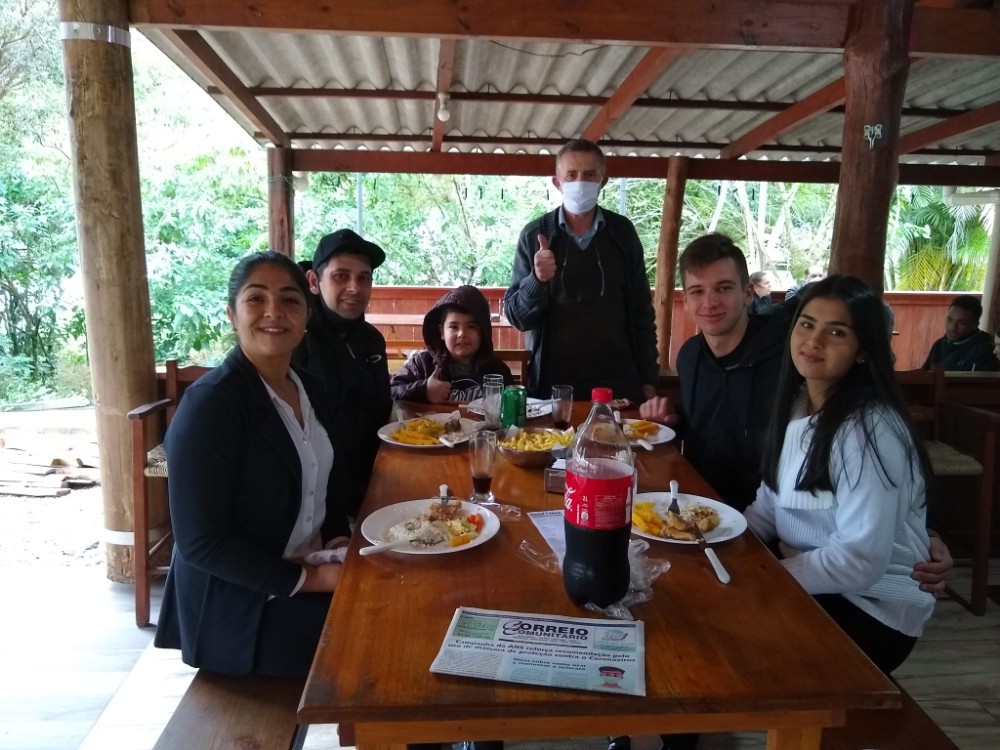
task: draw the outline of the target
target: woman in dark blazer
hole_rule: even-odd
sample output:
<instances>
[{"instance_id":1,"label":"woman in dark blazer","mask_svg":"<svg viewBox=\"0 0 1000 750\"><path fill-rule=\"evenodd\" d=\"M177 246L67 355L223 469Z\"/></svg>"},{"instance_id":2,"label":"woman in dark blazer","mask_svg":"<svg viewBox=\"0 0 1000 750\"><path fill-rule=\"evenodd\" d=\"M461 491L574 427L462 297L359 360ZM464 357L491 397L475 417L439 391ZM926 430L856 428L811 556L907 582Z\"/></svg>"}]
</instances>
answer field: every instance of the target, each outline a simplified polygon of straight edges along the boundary
<instances>
[{"instance_id":1,"label":"woman in dark blazer","mask_svg":"<svg viewBox=\"0 0 1000 750\"><path fill-rule=\"evenodd\" d=\"M299 266L279 253L259 253L242 259L230 277L228 313L239 343L224 362L187 389L165 438L169 469L169 501L175 545L155 637L157 647L180 648L186 664L229 674L306 675L342 565L331 559L330 542L348 531L340 459L321 384L290 366L292 352L303 337L308 310L308 284Z\"/></svg>"}]
</instances>

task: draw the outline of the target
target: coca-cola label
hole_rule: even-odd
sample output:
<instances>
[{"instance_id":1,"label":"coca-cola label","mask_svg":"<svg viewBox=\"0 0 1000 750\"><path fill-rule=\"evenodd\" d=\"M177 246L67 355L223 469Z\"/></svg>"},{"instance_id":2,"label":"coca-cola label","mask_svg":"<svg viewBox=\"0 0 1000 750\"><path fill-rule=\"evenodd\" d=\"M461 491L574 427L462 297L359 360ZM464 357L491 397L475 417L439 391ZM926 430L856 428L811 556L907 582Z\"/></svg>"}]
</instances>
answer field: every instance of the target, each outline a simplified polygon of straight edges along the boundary
<instances>
[{"instance_id":1,"label":"coca-cola label","mask_svg":"<svg viewBox=\"0 0 1000 750\"><path fill-rule=\"evenodd\" d=\"M580 528L592 530L609 530L621 528L631 522L633 479L632 474L614 478L591 478L567 471L565 479L564 512L566 521Z\"/></svg>"}]
</instances>

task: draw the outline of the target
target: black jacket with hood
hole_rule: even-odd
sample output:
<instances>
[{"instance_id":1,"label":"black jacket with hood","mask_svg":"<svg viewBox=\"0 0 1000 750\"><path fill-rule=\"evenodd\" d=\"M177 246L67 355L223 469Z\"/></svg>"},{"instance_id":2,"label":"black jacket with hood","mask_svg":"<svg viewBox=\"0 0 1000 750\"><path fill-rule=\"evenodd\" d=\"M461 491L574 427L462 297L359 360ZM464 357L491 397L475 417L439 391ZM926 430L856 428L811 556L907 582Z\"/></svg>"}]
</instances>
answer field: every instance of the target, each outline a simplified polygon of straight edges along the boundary
<instances>
[{"instance_id":1,"label":"black jacket with hood","mask_svg":"<svg viewBox=\"0 0 1000 750\"><path fill-rule=\"evenodd\" d=\"M513 382L511 371L507 365L494 357L489 303L477 287L465 285L450 291L437 301L425 316L422 327L423 340L428 349L413 354L391 380L392 396L395 400L427 401L426 383L437 367L441 368L441 379L451 382L450 401L469 401L480 397L483 375L500 373L506 386ZM472 315L480 330L480 346L474 358L471 375L457 375L441 334L441 327L446 307L458 307Z\"/></svg>"}]
</instances>

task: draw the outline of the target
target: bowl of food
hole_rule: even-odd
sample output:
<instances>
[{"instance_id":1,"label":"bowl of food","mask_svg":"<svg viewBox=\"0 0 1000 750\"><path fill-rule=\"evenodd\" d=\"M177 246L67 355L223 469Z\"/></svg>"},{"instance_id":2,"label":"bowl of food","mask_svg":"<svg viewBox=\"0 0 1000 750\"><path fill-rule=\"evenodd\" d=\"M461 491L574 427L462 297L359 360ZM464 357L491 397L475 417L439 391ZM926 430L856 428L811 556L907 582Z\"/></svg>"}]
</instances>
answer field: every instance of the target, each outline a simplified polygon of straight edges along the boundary
<instances>
[{"instance_id":1,"label":"bowl of food","mask_svg":"<svg viewBox=\"0 0 1000 750\"><path fill-rule=\"evenodd\" d=\"M553 449L568 447L573 437L573 430L562 431L554 429L538 428L510 428L507 432L500 435L497 444L500 453L514 465L524 468L546 468L552 460Z\"/></svg>"}]
</instances>

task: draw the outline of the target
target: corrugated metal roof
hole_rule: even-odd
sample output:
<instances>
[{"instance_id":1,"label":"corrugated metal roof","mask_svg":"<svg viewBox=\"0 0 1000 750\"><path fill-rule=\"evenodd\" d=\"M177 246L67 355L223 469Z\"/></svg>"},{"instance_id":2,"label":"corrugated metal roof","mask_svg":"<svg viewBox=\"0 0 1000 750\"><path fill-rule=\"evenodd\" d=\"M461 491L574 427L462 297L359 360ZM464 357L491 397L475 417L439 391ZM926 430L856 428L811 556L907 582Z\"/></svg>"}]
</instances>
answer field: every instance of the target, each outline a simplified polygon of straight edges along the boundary
<instances>
[{"instance_id":1,"label":"corrugated metal roof","mask_svg":"<svg viewBox=\"0 0 1000 750\"><path fill-rule=\"evenodd\" d=\"M435 39L259 31L201 30L206 41L246 87L385 91L398 98L382 98L264 95L257 100L298 147L425 151L431 148L441 40ZM501 41L477 39L457 41L449 90L455 97L447 105L451 115L444 128L443 151L522 153L553 152L560 142L579 136L600 110L600 103L462 100L460 94L611 97L648 52L648 48L622 45ZM604 136L609 153L665 156L678 153L716 158L720 148L772 118L780 107L796 103L844 75L841 54L753 50L701 49L676 59ZM942 121L926 112L936 109L949 116L1000 102L1000 58L963 59L941 57L913 66L906 89L901 135ZM751 158L818 160L836 159L843 139L843 114L832 110L804 121L751 153ZM982 164L983 154L1000 152L1000 124L994 123L901 156L901 162ZM154 28L142 31L206 89L211 81ZM249 133L261 138L239 107L219 94L220 103ZM907 115L907 108L924 110Z\"/></svg>"}]
</instances>

